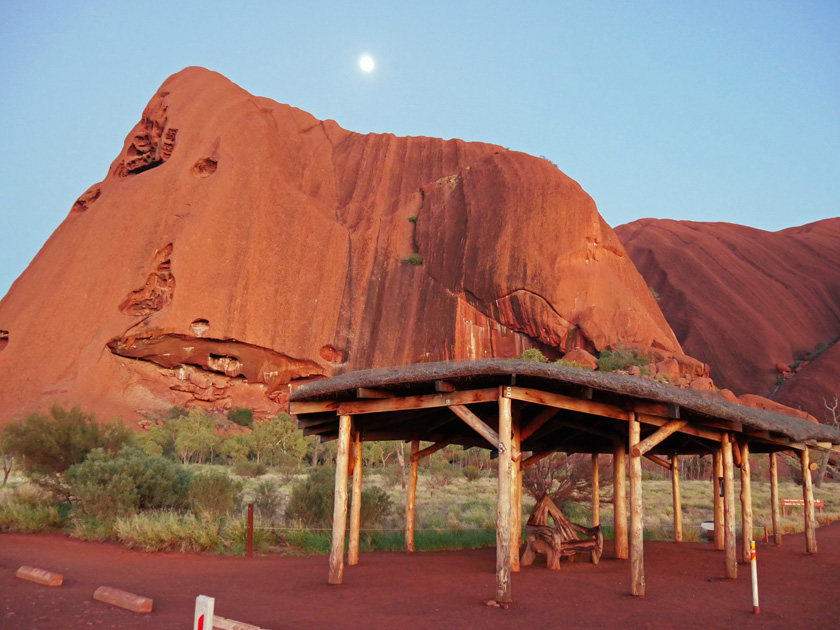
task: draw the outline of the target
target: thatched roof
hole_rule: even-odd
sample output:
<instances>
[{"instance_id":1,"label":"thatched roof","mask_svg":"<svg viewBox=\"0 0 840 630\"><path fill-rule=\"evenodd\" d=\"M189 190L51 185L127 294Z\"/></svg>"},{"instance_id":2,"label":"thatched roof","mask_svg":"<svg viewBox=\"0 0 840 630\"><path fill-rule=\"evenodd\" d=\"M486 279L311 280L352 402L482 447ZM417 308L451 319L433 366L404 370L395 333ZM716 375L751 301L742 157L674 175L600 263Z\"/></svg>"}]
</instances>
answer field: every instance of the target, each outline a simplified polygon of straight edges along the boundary
<instances>
[{"instance_id":1,"label":"thatched roof","mask_svg":"<svg viewBox=\"0 0 840 630\"><path fill-rule=\"evenodd\" d=\"M729 402L715 392L688 390L637 377L520 360L487 359L470 361L427 363L359 371L305 384L292 392L290 398L293 403L320 400L353 401L359 388L384 389L400 396L418 395L435 392L435 381L444 381L461 390L513 385L604 401L626 408L634 402L645 401L678 406L681 412L679 417L703 423L740 425L754 432L764 432L798 442L809 440L840 444L840 432L835 428L814 423L807 420L755 409ZM422 434L422 425L414 428Z\"/></svg>"}]
</instances>

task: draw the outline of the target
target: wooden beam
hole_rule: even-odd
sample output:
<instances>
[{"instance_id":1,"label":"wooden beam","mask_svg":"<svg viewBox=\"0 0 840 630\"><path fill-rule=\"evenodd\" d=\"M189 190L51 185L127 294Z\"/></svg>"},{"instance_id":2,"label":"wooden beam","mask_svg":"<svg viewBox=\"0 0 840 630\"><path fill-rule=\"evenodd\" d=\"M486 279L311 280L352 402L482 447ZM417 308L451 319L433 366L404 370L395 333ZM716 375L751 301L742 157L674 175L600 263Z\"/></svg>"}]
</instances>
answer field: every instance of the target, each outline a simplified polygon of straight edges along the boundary
<instances>
[{"instance_id":1,"label":"wooden beam","mask_svg":"<svg viewBox=\"0 0 840 630\"><path fill-rule=\"evenodd\" d=\"M724 499L722 491L723 485L723 452L721 447L713 453L713 494L714 516L714 539L715 549L719 551L724 551L725 536L724 525Z\"/></svg>"},{"instance_id":2,"label":"wooden beam","mask_svg":"<svg viewBox=\"0 0 840 630\"><path fill-rule=\"evenodd\" d=\"M563 426L570 427L586 433L603 437L610 440L623 439L618 433L594 427L582 421L567 419L563 419L558 422Z\"/></svg>"},{"instance_id":3,"label":"wooden beam","mask_svg":"<svg viewBox=\"0 0 840 630\"><path fill-rule=\"evenodd\" d=\"M410 458L410 462L418 462L422 459L429 456L438 451L454 443L456 438L454 436L450 439L440 441L415 453L412 451Z\"/></svg>"},{"instance_id":4,"label":"wooden beam","mask_svg":"<svg viewBox=\"0 0 840 630\"><path fill-rule=\"evenodd\" d=\"M512 449L511 438L511 399L500 395L498 399L499 419L499 440L497 518L496 601L501 604L509 604L512 598L511 589L511 552L510 548L511 534L510 530L511 520L511 453Z\"/></svg>"},{"instance_id":5,"label":"wooden beam","mask_svg":"<svg viewBox=\"0 0 840 630\"><path fill-rule=\"evenodd\" d=\"M679 462L678 454L671 457L672 483L673 506L674 516L674 541L678 543L683 542L682 508L681 503L680 475Z\"/></svg>"},{"instance_id":6,"label":"wooden beam","mask_svg":"<svg viewBox=\"0 0 840 630\"><path fill-rule=\"evenodd\" d=\"M722 432L715 429L705 429L692 424L688 424L679 429L679 432L713 441L720 442ZM637 414L637 418L642 422L646 424L650 424L656 426L664 426L672 421L661 417L645 414Z\"/></svg>"},{"instance_id":7,"label":"wooden beam","mask_svg":"<svg viewBox=\"0 0 840 630\"><path fill-rule=\"evenodd\" d=\"M776 453L769 453L769 464L771 484L770 493L771 491L771 506L772 524L774 536L774 543L777 547L782 545L782 534L780 522L780 509L777 464Z\"/></svg>"},{"instance_id":8,"label":"wooden beam","mask_svg":"<svg viewBox=\"0 0 840 630\"><path fill-rule=\"evenodd\" d=\"M600 526L600 502L599 455L595 453L591 455L592 467L592 527Z\"/></svg>"},{"instance_id":9,"label":"wooden beam","mask_svg":"<svg viewBox=\"0 0 840 630\"><path fill-rule=\"evenodd\" d=\"M638 597L644 596L645 592L643 535L643 510L641 464L641 456L631 454L629 467L630 487L630 544L631 594ZM629 444L638 444L640 436L640 424L635 417L635 413L631 413L629 423Z\"/></svg>"},{"instance_id":10,"label":"wooden beam","mask_svg":"<svg viewBox=\"0 0 840 630\"><path fill-rule=\"evenodd\" d=\"M806 541L806 553L812 554L817 552L817 543L815 533L814 499L810 466L809 467L810 453L808 446L800 452L802 476L803 476L803 496L805 504L804 509L804 518Z\"/></svg>"},{"instance_id":11,"label":"wooden beam","mask_svg":"<svg viewBox=\"0 0 840 630\"><path fill-rule=\"evenodd\" d=\"M741 494L742 534L742 562L746 564L750 563L751 559L751 545L753 530L753 509L751 489L750 448L748 442L744 441L741 445L741 462L740 466L741 478Z\"/></svg>"},{"instance_id":12,"label":"wooden beam","mask_svg":"<svg viewBox=\"0 0 840 630\"><path fill-rule=\"evenodd\" d=\"M522 534L522 504L521 479L521 454L518 461L512 457L511 466L511 493L512 497L511 514L511 536L510 547L512 572L520 572L520 549ZM521 437L519 423L519 415L518 410L512 413L511 440L511 449L518 451L521 443Z\"/></svg>"},{"instance_id":13,"label":"wooden beam","mask_svg":"<svg viewBox=\"0 0 840 630\"><path fill-rule=\"evenodd\" d=\"M359 560L360 525L360 521L362 497L362 441L359 431L354 431L352 443L352 458L355 463L353 467L349 541L348 554L348 565L357 565Z\"/></svg>"},{"instance_id":14,"label":"wooden beam","mask_svg":"<svg viewBox=\"0 0 840 630\"><path fill-rule=\"evenodd\" d=\"M628 420L628 412L616 406L562 395L539 390L510 386L512 387L503 387L504 395L507 397L557 408L616 419Z\"/></svg>"},{"instance_id":15,"label":"wooden beam","mask_svg":"<svg viewBox=\"0 0 840 630\"><path fill-rule=\"evenodd\" d=\"M735 525L734 478L733 467L733 454L732 443L728 434L724 432L722 440L724 481L724 542L725 564L725 577L731 579L737 578L737 561Z\"/></svg>"},{"instance_id":16,"label":"wooden beam","mask_svg":"<svg viewBox=\"0 0 840 630\"><path fill-rule=\"evenodd\" d=\"M559 413L559 409L549 407L543 409L529 422L521 429L521 441L524 442L546 423L553 418Z\"/></svg>"},{"instance_id":17,"label":"wooden beam","mask_svg":"<svg viewBox=\"0 0 840 630\"><path fill-rule=\"evenodd\" d=\"M348 415L342 415L340 421L336 464L334 508L332 531L332 542L329 563L329 583L336 585L341 584L343 580L345 534L347 515L347 476L352 418Z\"/></svg>"},{"instance_id":18,"label":"wooden beam","mask_svg":"<svg viewBox=\"0 0 840 630\"><path fill-rule=\"evenodd\" d=\"M673 469L671 463L664 459L652 454L647 453L643 455L643 456L650 461L659 465L669 470Z\"/></svg>"},{"instance_id":19,"label":"wooden beam","mask_svg":"<svg viewBox=\"0 0 840 630\"><path fill-rule=\"evenodd\" d=\"M452 384L442 380L435 380L435 391L440 392L454 392L456 387Z\"/></svg>"},{"instance_id":20,"label":"wooden beam","mask_svg":"<svg viewBox=\"0 0 840 630\"><path fill-rule=\"evenodd\" d=\"M633 404L635 413L664 417L662 418L676 419L680 419L680 409L679 405L668 403L657 403L649 401L637 401Z\"/></svg>"},{"instance_id":21,"label":"wooden beam","mask_svg":"<svg viewBox=\"0 0 840 630\"><path fill-rule=\"evenodd\" d=\"M389 399L395 397L394 393L386 390L371 388L366 388L357 388L356 393L356 397L360 399Z\"/></svg>"},{"instance_id":22,"label":"wooden beam","mask_svg":"<svg viewBox=\"0 0 840 630\"><path fill-rule=\"evenodd\" d=\"M652 449L671 435L687 425L687 420L673 420L662 426L655 432L643 440L631 446L631 454L635 457L639 457Z\"/></svg>"},{"instance_id":23,"label":"wooden beam","mask_svg":"<svg viewBox=\"0 0 840 630\"><path fill-rule=\"evenodd\" d=\"M498 433L490 427L471 411L467 407L460 405L451 405L449 408L469 426L487 440L493 446L500 449L503 447ZM521 453L517 447L513 452L512 455L517 461L521 459Z\"/></svg>"},{"instance_id":24,"label":"wooden beam","mask_svg":"<svg viewBox=\"0 0 840 630\"><path fill-rule=\"evenodd\" d=\"M495 402L498 397L498 388L490 388L488 389L461 391L386 399L345 402L338 404L338 413L344 415L351 415L431 408L455 405L464 405L483 402Z\"/></svg>"},{"instance_id":25,"label":"wooden beam","mask_svg":"<svg viewBox=\"0 0 840 630\"><path fill-rule=\"evenodd\" d=\"M339 401L307 401L305 402L290 402L290 414L298 416L310 413L330 412L334 412L338 409Z\"/></svg>"},{"instance_id":26,"label":"wooden beam","mask_svg":"<svg viewBox=\"0 0 840 630\"><path fill-rule=\"evenodd\" d=\"M629 558L627 522L626 481L626 448L624 439L615 439L614 444L613 456L614 488L614 549L616 558L625 559Z\"/></svg>"},{"instance_id":27,"label":"wooden beam","mask_svg":"<svg viewBox=\"0 0 840 630\"><path fill-rule=\"evenodd\" d=\"M415 457L419 454L419 440L412 440L411 445L411 451L408 486L407 491L406 514L405 546L406 552L410 553L415 551L414 540L415 511L416 491L418 476L418 463L419 457Z\"/></svg>"}]
</instances>

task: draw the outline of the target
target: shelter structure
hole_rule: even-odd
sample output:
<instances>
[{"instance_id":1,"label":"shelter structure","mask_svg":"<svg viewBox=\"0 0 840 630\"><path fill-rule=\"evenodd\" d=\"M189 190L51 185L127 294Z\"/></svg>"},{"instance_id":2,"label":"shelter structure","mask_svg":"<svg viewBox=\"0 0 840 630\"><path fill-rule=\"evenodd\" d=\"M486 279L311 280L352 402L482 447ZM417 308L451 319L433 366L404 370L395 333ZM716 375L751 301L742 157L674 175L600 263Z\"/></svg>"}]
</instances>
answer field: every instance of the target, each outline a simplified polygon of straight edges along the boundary
<instances>
[{"instance_id":1,"label":"shelter structure","mask_svg":"<svg viewBox=\"0 0 840 630\"><path fill-rule=\"evenodd\" d=\"M678 457L685 454L712 454L716 468L714 488L716 547L724 551L724 574L729 578L737 577L734 470L741 470L742 561L749 561L749 541L753 531L749 453L770 454L774 534L781 545L775 455L779 451L796 452L803 470L803 491L807 553L817 552L809 459L813 449L840 451L840 431L834 428L728 402L715 392L687 390L636 377L519 360L486 359L473 361L429 363L359 371L304 384L290 393L290 409L305 433L338 440L334 514L328 582L339 585L343 580L348 478L352 473L348 565L358 563L363 441L396 440L411 442L411 465L406 510L406 551L414 551L414 503L418 460L450 444L498 450L497 563L496 602L511 602L511 572L518 570L521 535L522 470L554 452L591 454L593 461L594 525L598 523L598 455L614 458L615 557L629 558L632 595L645 595L641 460L642 456L673 471L675 540L682 541ZM629 507L625 478L629 467ZM723 498L718 498L719 479L723 488ZM421 442L432 443L421 450Z\"/></svg>"}]
</instances>

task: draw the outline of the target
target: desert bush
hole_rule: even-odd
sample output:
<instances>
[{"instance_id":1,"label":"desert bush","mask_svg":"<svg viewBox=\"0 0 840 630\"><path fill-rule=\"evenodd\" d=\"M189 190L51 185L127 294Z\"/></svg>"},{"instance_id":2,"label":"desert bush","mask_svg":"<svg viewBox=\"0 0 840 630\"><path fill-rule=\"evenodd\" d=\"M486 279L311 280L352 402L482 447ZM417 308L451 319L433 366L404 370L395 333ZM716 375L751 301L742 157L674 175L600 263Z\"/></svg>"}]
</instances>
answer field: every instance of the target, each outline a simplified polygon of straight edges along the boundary
<instances>
[{"instance_id":1,"label":"desert bush","mask_svg":"<svg viewBox=\"0 0 840 630\"><path fill-rule=\"evenodd\" d=\"M0 531L26 533L34 533L59 529L64 526L66 519L59 505L55 503L47 492L36 486L21 486L3 497L0 501Z\"/></svg>"},{"instance_id":2,"label":"desert bush","mask_svg":"<svg viewBox=\"0 0 840 630\"><path fill-rule=\"evenodd\" d=\"M549 494L556 503L580 493L587 485L590 471L587 458L579 455L568 455L560 453L554 453L531 466L523 472L523 489L537 501L545 494Z\"/></svg>"},{"instance_id":3,"label":"desert bush","mask_svg":"<svg viewBox=\"0 0 840 630\"><path fill-rule=\"evenodd\" d=\"M422 265L422 256L418 253L413 253L403 258L401 263L413 266L418 266Z\"/></svg>"},{"instance_id":4,"label":"desert bush","mask_svg":"<svg viewBox=\"0 0 840 630\"><path fill-rule=\"evenodd\" d=\"M77 406L69 411L59 405L53 405L47 415L37 412L30 413L25 419L13 421L6 425L2 438L4 452L12 454L19 459L21 470L34 482L65 498L69 497L69 489L61 477L71 466L83 462L89 453L98 447L110 452L117 451L130 441L131 433L126 427L115 421L102 426L96 422L94 414L84 412Z\"/></svg>"},{"instance_id":5,"label":"desert bush","mask_svg":"<svg viewBox=\"0 0 840 630\"><path fill-rule=\"evenodd\" d=\"M254 502L255 509L258 515L266 520L273 520L275 516L281 500L281 496L277 485L269 481L262 481L256 488Z\"/></svg>"},{"instance_id":6,"label":"desert bush","mask_svg":"<svg viewBox=\"0 0 840 630\"><path fill-rule=\"evenodd\" d=\"M613 350L602 350L597 361L598 369L605 372L614 372L620 370L625 370L630 366L639 366L642 370L642 374L648 374L646 367L650 362L650 360L633 351L621 346Z\"/></svg>"},{"instance_id":7,"label":"desert bush","mask_svg":"<svg viewBox=\"0 0 840 630\"><path fill-rule=\"evenodd\" d=\"M446 460L442 459L435 459L429 458L430 462L429 467L429 478L427 482L428 487L433 491L446 487L452 484L458 475L458 471Z\"/></svg>"},{"instance_id":8,"label":"desert bush","mask_svg":"<svg viewBox=\"0 0 840 630\"><path fill-rule=\"evenodd\" d=\"M212 471L211 472L195 476L190 484L188 496L190 505L194 512L208 516L220 516L231 512L239 507L242 488L242 483L232 479L223 471Z\"/></svg>"},{"instance_id":9,"label":"desert bush","mask_svg":"<svg viewBox=\"0 0 840 630\"><path fill-rule=\"evenodd\" d=\"M390 464L381 469L381 476L384 482L387 486L392 488L402 484L404 479L404 469L399 464L393 463L395 464Z\"/></svg>"},{"instance_id":10,"label":"desert bush","mask_svg":"<svg viewBox=\"0 0 840 630\"><path fill-rule=\"evenodd\" d=\"M234 471L236 475L243 477L254 478L262 475L266 473L267 469L264 464L253 461L243 460L245 461L239 461L234 464Z\"/></svg>"},{"instance_id":11,"label":"desert bush","mask_svg":"<svg viewBox=\"0 0 840 630\"><path fill-rule=\"evenodd\" d=\"M523 360L536 362L543 363L548 363L549 361L539 349L535 348L531 348L524 351L516 358L519 360Z\"/></svg>"},{"instance_id":12,"label":"desert bush","mask_svg":"<svg viewBox=\"0 0 840 630\"><path fill-rule=\"evenodd\" d=\"M141 448L132 445L124 448L118 453L110 453L98 448L89 454L85 461L70 468L65 476L73 494L79 501L84 514L102 519L109 519L143 510L183 507L190 484L191 473L171 460L147 455Z\"/></svg>"},{"instance_id":13,"label":"desert bush","mask_svg":"<svg viewBox=\"0 0 840 630\"><path fill-rule=\"evenodd\" d=\"M475 481L479 479L483 476L482 470L478 467L474 465L468 465L463 468L462 471L465 478L469 481Z\"/></svg>"},{"instance_id":14,"label":"desert bush","mask_svg":"<svg viewBox=\"0 0 840 630\"><path fill-rule=\"evenodd\" d=\"M316 528L331 528L334 504L334 483L335 469L322 467L313 472L303 481L293 486L285 514L287 520L305 527ZM391 512L393 505L388 493L377 487L362 490L360 512L361 528L377 528Z\"/></svg>"},{"instance_id":15,"label":"desert bush","mask_svg":"<svg viewBox=\"0 0 840 630\"><path fill-rule=\"evenodd\" d=\"M244 427L252 428L254 424L254 417L253 410L247 408L235 407L229 410L227 415L229 420L234 423Z\"/></svg>"}]
</instances>

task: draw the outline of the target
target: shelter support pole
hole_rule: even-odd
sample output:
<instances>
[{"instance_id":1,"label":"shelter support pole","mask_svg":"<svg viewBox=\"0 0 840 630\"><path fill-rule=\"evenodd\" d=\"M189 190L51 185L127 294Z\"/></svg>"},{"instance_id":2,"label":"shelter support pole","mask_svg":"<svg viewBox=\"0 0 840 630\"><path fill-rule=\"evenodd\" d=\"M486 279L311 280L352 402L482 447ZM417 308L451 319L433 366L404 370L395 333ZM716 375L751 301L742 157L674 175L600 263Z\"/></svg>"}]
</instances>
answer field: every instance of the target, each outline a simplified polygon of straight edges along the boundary
<instances>
[{"instance_id":1,"label":"shelter support pole","mask_svg":"<svg viewBox=\"0 0 840 630\"><path fill-rule=\"evenodd\" d=\"M419 457L415 457L420 451L420 440L412 440L411 445L411 451L408 486L407 491L406 514L405 545L405 550L410 553L415 551L414 540L416 491L418 476Z\"/></svg>"},{"instance_id":2,"label":"shelter support pole","mask_svg":"<svg viewBox=\"0 0 840 630\"><path fill-rule=\"evenodd\" d=\"M782 535L780 518L778 478L777 459L775 453L769 453L770 483L772 524L774 536L774 542L776 546L782 546Z\"/></svg>"},{"instance_id":3,"label":"shelter support pole","mask_svg":"<svg viewBox=\"0 0 840 630\"><path fill-rule=\"evenodd\" d=\"M725 563L725 577L732 579L737 578L737 560L735 526L734 477L733 451L731 438L729 433L724 433L722 442L724 482L724 541Z\"/></svg>"},{"instance_id":4,"label":"shelter support pole","mask_svg":"<svg viewBox=\"0 0 840 630\"><path fill-rule=\"evenodd\" d=\"M521 461L512 460L511 465L512 501L511 512L511 571L516 572L520 571L520 548L522 536L522 470ZM520 450L520 425L519 414L515 412L512 416L512 428L511 441L513 449Z\"/></svg>"},{"instance_id":5,"label":"shelter support pole","mask_svg":"<svg viewBox=\"0 0 840 630\"><path fill-rule=\"evenodd\" d=\"M750 450L748 442L744 441L741 445L741 464L740 468L741 480L741 491L742 539L743 546L742 555L742 561L748 565L751 561L751 545L753 529L753 510L751 490Z\"/></svg>"},{"instance_id":6,"label":"shelter support pole","mask_svg":"<svg viewBox=\"0 0 840 630\"><path fill-rule=\"evenodd\" d=\"M803 481L804 517L806 544L806 553L817 553L817 544L815 534L815 524L814 499L810 467L810 450L807 446L800 452L801 466Z\"/></svg>"},{"instance_id":7,"label":"shelter support pole","mask_svg":"<svg viewBox=\"0 0 840 630\"><path fill-rule=\"evenodd\" d=\"M637 455L631 452L629 464L630 490L630 554L631 576L631 594L638 597L644 596L645 592L643 533L643 510L641 464L641 454ZM629 429L629 444L634 445L638 443L640 438L640 424L634 412L630 412Z\"/></svg>"},{"instance_id":8,"label":"shelter support pole","mask_svg":"<svg viewBox=\"0 0 840 630\"><path fill-rule=\"evenodd\" d=\"M347 484L352 417L348 415L340 415L339 432L337 443L338 448L336 462L334 509L332 531L332 543L329 561L329 583L337 585L342 583L343 578L344 558L345 532L347 521Z\"/></svg>"},{"instance_id":9,"label":"shelter support pole","mask_svg":"<svg viewBox=\"0 0 840 630\"><path fill-rule=\"evenodd\" d=\"M511 591L511 499L511 465L512 461L511 426L511 399L500 394L498 403L499 409L499 446L498 469L497 524L497 559L496 563L497 583L496 601L500 603L508 603L512 600Z\"/></svg>"},{"instance_id":10,"label":"shelter support pole","mask_svg":"<svg viewBox=\"0 0 840 630\"><path fill-rule=\"evenodd\" d=\"M683 542L683 537L682 512L681 501L679 461L678 455L674 454L671 458L672 482L674 521L674 538L675 542Z\"/></svg>"},{"instance_id":11,"label":"shelter support pole","mask_svg":"<svg viewBox=\"0 0 840 630\"><path fill-rule=\"evenodd\" d=\"M627 518L626 483L626 446L622 439L615 439L614 445L614 523L615 558L624 559L629 558L628 543Z\"/></svg>"},{"instance_id":12,"label":"shelter support pole","mask_svg":"<svg viewBox=\"0 0 840 630\"><path fill-rule=\"evenodd\" d=\"M724 540L725 536L724 525L724 499L722 491L723 473L722 444L721 447L713 453L713 488L714 522L714 545L716 550L724 550Z\"/></svg>"},{"instance_id":13,"label":"shelter support pole","mask_svg":"<svg viewBox=\"0 0 840 630\"><path fill-rule=\"evenodd\" d=\"M351 446L351 455L354 462L353 466L352 489L348 554L347 565L358 565L359 557L360 527L362 483L362 443L361 436L359 431L354 431L352 435Z\"/></svg>"},{"instance_id":14,"label":"shelter support pole","mask_svg":"<svg viewBox=\"0 0 840 630\"><path fill-rule=\"evenodd\" d=\"M599 457L598 453L592 453L592 527L600 526L600 502Z\"/></svg>"}]
</instances>

